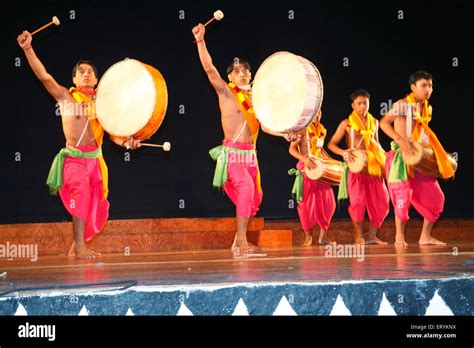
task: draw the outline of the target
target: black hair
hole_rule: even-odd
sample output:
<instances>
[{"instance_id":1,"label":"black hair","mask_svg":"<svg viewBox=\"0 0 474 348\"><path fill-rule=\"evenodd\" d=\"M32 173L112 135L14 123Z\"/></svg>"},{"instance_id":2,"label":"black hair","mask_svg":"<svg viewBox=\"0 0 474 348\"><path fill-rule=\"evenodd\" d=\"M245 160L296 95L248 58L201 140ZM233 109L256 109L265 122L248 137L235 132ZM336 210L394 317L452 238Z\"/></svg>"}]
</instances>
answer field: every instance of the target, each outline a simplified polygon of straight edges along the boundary
<instances>
[{"instance_id":1,"label":"black hair","mask_svg":"<svg viewBox=\"0 0 474 348\"><path fill-rule=\"evenodd\" d=\"M236 57L231 64L228 65L227 69L227 73L228 75L231 74L235 66L239 64L243 65L244 67L250 71L251 71L251 69L249 63L245 60L241 58L237 57Z\"/></svg>"},{"instance_id":2,"label":"black hair","mask_svg":"<svg viewBox=\"0 0 474 348\"><path fill-rule=\"evenodd\" d=\"M350 94L350 98L352 102L358 97L362 96L363 97L367 97L365 98L370 99L370 93L367 91L363 89L359 89Z\"/></svg>"},{"instance_id":3,"label":"black hair","mask_svg":"<svg viewBox=\"0 0 474 348\"><path fill-rule=\"evenodd\" d=\"M415 85L418 80L424 79L428 80L432 80L432 76L431 74L427 72L422 70L418 70L410 75L409 80L409 85Z\"/></svg>"},{"instance_id":4,"label":"black hair","mask_svg":"<svg viewBox=\"0 0 474 348\"><path fill-rule=\"evenodd\" d=\"M82 59L77 62L72 71L72 77L73 79L76 75L76 72L78 68L81 64L86 64L92 67L93 70L96 78L98 78L97 70L93 63L91 61L87 60L84 60Z\"/></svg>"}]
</instances>

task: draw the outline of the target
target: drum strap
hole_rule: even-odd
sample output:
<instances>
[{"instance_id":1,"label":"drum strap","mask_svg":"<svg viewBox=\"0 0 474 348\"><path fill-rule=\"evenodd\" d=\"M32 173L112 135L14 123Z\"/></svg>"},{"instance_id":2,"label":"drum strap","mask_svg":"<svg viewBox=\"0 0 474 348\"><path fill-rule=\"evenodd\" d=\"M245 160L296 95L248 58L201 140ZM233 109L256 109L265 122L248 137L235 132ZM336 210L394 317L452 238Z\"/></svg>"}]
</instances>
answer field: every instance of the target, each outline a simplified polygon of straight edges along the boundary
<instances>
[{"instance_id":1,"label":"drum strap","mask_svg":"<svg viewBox=\"0 0 474 348\"><path fill-rule=\"evenodd\" d=\"M235 144L243 132L247 124L247 123L246 119L245 121L242 128L241 129L237 136L234 138L233 143Z\"/></svg>"},{"instance_id":2,"label":"drum strap","mask_svg":"<svg viewBox=\"0 0 474 348\"><path fill-rule=\"evenodd\" d=\"M308 148L308 153L317 157L320 157L322 147L323 147L325 137L327 132L324 126L320 122L316 125L311 123L306 129L307 144Z\"/></svg>"},{"instance_id":3,"label":"drum strap","mask_svg":"<svg viewBox=\"0 0 474 348\"><path fill-rule=\"evenodd\" d=\"M411 138L412 134L413 116L412 112L412 108L409 106L407 107L406 120L406 128L407 138Z\"/></svg>"},{"instance_id":4,"label":"drum strap","mask_svg":"<svg viewBox=\"0 0 474 348\"><path fill-rule=\"evenodd\" d=\"M351 136L351 144L350 148L354 150L355 149L359 149L361 144L363 140L363 138L362 137L359 143L356 147L354 146L355 132L353 127L352 126L350 130Z\"/></svg>"},{"instance_id":5,"label":"drum strap","mask_svg":"<svg viewBox=\"0 0 474 348\"><path fill-rule=\"evenodd\" d=\"M76 147L78 147L84 136L86 131L88 128L89 123L89 119L88 118L82 133L76 145Z\"/></svg>"},{"instance_id":6,"label":"drum strap","mask_svg":"<svg viewBox=\"0 0 474 348\"><path fill-rule=\"evenodd\" d=\"M357 147L354 147L354 141L355 135L354 131L355 132L353 127L351 127L350 132L351 141L350 148L353 149L359 149L361 144L363 140L363 138L362 137ZM376 121L376 131L378 131L378 121ZM375 139L375 134L376 133L372 134L372 139Z\"/></svg>"}]
</instances>

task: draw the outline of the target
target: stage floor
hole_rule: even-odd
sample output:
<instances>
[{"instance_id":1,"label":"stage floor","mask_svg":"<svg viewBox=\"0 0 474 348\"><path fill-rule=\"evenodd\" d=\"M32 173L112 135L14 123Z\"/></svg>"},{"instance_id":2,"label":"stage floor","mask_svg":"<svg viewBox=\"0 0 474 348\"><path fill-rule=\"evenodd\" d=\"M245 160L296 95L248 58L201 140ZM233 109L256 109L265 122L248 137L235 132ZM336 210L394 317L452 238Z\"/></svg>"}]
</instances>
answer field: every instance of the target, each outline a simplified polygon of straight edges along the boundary
<instances>
[{"instance_id":1,"label":"stage floor","mask_svg":"<svg viewBox=\"0 0 474 348\"><path fill-rule=\"evenodd\" d=\"M445 247L411 245L405 249L392 245L378 246L366 246L362 249L342 249L343 245L328 247L320 246L262 250L266 257L233 258L230 250L207 250L187 252L164 252L149 254L133 254L129 256L114 254L103 255L98 260L77 260L63 256L42 256L35 262L23 259L0 259L0 274L6 271L6 278L0 280L0 314L10 315L18 311L18 303L51 296L84 296L90 300L96 294L124 294L128 291L167 293L175 292L177 302L172 306L178 313L190 292L207 292L222 289L234 289L232 303L224 312L230 314L234 312L238 301L248 295L248 288L279 287L276 305L284 295L287 300L290 293L297 294L295 286L319 287L330 300L325 310L301 314L329 314L337 304L338 295L343 300L345 308L352 312L350 305L356 290L343 289L342 285L365 287L358 290L365 292L367 298L353 303L352 308L364 308L364 301L373 302L370 296L374 296L379 311L383 298L388 298L395 313L422 315L436 291L451 281L456 281L443 291L451 297L454 287L458 293L451 301L450 310L462 314L472 315L474 300L474 242L464 242L456 241ZM421 290L429 292L411 300L425 300L425 307L413 312L413 304L404 310L397 310L395 302L403 298ZM134 313L150 314L173 313L173 309L168 308L165 312L145 311L135 302ZM261 311L254 308L255 314L275 313L276 306ZM56 309L52 308L49 312L37 312L41 314L54 314ZM210 311L201 314L216 314L210 305ZM377 308L373 308L368 314L377 314ZM125 305L122 314L132 307ZM95 314L107 314L107 311L99 311ZM250 313L247 305L243 313ZM6 306L6 300L10 300L11 306ZM317 290L312 296L318 297Z\"/></svg>"},{"instance_id":2,"label":"stage floor","mask_svg":"<svg viewBox=\"0 0 474 348\"><path fill-rule=\"evenodd\" d=\"M381 246L367 245L362 248L357 249L352 245L345 246L341 244L330 247L318 246L277 249L263 248L261 253L268 256L237 258L233 258L230 250L212 250L132 254L128 256L117 254L106 254L95 260L77 260L64 256L44 256L33 262L28 259L0 259L0 273L7 272L9 280L19 287L31 287L71 285L78 286L92 283L122 281L128 280L134 281L139 285L211 285L220 284L286 282L335 282L360 280L429 279L474 276L474 242L456 242L445 247L437 246L422 246L412 244L406 249L388 245ZM1 290L6 290L4 283Z\"/></svg>"}]
</instances>

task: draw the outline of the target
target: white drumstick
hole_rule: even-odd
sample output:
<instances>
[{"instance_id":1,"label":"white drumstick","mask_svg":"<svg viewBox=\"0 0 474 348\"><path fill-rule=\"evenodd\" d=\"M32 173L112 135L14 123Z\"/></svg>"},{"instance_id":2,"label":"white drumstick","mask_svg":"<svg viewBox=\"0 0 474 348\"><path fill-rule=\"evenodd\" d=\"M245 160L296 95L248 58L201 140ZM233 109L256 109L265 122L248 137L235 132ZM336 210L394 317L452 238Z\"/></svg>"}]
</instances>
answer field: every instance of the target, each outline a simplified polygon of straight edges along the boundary
<instances>
[{"instance_id":1,"label":"white drumstick","mask_svg":"<svg viewBox=\"0 0 474 348\"><path fill-rule=\"evenodd\" d=\"M43 26L31 33L32 36L41 31L54 24L57 26L61 25L60 24L60 22L58 18L59 17L53 16L51 22Z\"/></svg>"},{"instance_id":2,"label":"white drumstick","mask_svg":"<svg viewBox=\"0 0 474 348\"><path fill-rule=\"evenodd\" d=\"M220 10L218 10L214 12L214 14L213 18L212 18L203 25L206 26L211 23L211 22L215 20L220 21L224 16L223 12Z\"/></svg>"},{"instance_id":3,"label":"white drumstick","mask_svg":"<svg viewBox=\"0 0 474 348\"><path fill-rule=\"evenodd\" d=\"M171 143L170 142L166 142L162 144L164 145L155 144L145 143L141 143L142 146L155 147L159 147L163 148L164 151L170 151L171 147Z\"/></svg>"}]
</instances>

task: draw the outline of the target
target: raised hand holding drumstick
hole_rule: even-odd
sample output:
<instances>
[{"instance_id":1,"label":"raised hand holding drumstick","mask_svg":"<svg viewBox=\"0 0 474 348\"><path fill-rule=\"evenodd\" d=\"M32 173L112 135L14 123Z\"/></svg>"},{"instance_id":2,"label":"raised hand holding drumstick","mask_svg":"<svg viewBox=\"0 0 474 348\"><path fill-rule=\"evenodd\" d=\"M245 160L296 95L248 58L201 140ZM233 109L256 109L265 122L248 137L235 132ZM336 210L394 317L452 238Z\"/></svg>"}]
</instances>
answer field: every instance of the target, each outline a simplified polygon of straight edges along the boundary
<instances>
[{"instance_id":1,"label":"raised hand holding drumstick","mask_svg":"<svg viewBox=\"0 0 474 348\"><path fill-rule=\"evenodd\" d=\"M25 30L24 32L17 37L17 41L20 47L24 50L30 49L31 48L32 36L29 32Z\"/></svg>"},{"instance_id":2,"label":"raised hand holding drumstick","mask_svg":"<svg viewBox=\"0 0 474 348\"><path fill-rule=\"evenodd\" d=\"M205 27L210 23L215 20L220 21L224 16L223 12L219 10L218 10L214 12L214 16L204 24L204 25L200 23L196 26L194 27L192 31L195 37L195 43L204 41Z\"/></svg>"},{"instance_id":3,"label":"raised hand holding drumstick","mask_svg":"<svg viewBox=\"0 0 474 348\"><path fill-rule=\"evenodd\" d=\"M200 23L192 29L192 32L195 38L195 43L201 42L204 41L205 27L203 24Z\"/></svg>"},{"instance_id":4,"label":"raised hand holding drumstick","mask_svg":"<svg viewBox=\"0 0 474 348\"><path fill-rule=\"evenodd\" d=\"M213 17L204 24L204 26L206 26L211 23L211 22L215 20L220 21L224 16L223 12L220 10L218 10L214 12Z\"/></svg>"},{"instance_id":5,"label":"raised hand holding drumstick","mask_svg":"<svg viewBox=\"0 0 474 348\"><path fill-rule=\"evenodd\" d=\"M54 24L54 25L58 26L60 25L60 21L59 21L58 17L54 16L52 17L52 21L47 24L43 26L31 33L31 35L34 35L39 32Z\"/></svg>"},{"instance_id":6,"label":"raised hand holding drumstick","mask_svg":"<svg viewBox=\"0 0 474 348\"><path fill-rule=\"evenodd\" d=\"M45 25L34 31L30 34L29 32L25 30L22 34L18 36L17 40L21 48L25 50L31 48L31 46L32 36L36 34L50 26L54 24L54 25L59 26L60 24L58 17L54 16L53 16L51 22Z\"/></svg>"}]
</instances>

